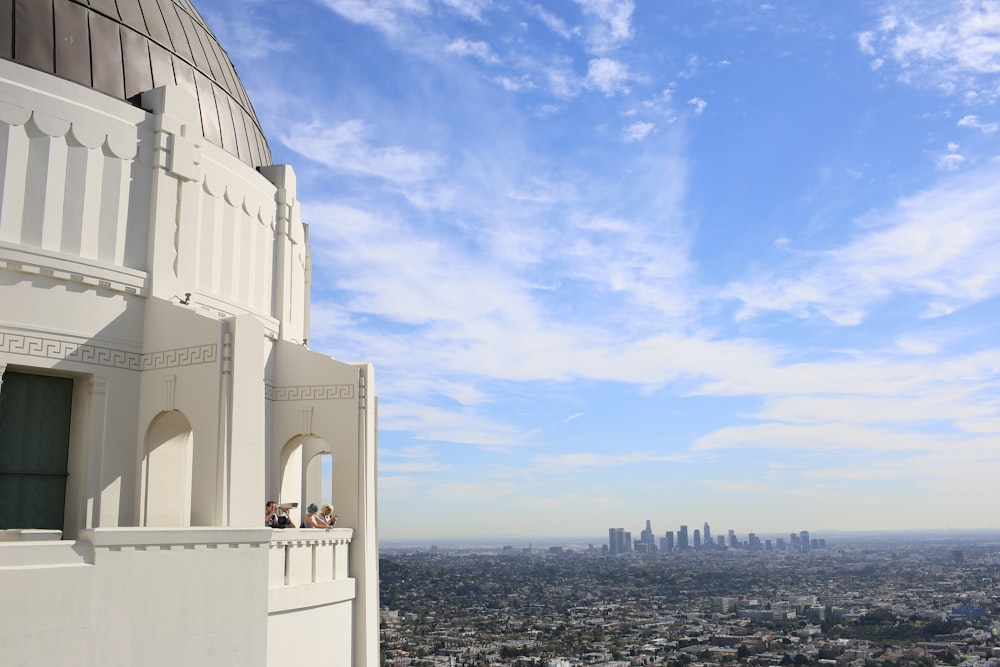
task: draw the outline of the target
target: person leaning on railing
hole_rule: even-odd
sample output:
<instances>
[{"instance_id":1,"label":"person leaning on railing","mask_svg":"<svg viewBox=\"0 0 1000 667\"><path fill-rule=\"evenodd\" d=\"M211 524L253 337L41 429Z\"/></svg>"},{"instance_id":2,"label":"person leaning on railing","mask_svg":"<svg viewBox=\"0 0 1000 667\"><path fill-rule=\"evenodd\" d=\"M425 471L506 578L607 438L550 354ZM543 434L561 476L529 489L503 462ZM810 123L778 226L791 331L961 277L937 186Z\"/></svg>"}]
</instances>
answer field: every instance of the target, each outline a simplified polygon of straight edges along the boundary
<instances>
[{"instance_id":1,"label":"person leaning on railing","mask_svg":"<svg viewBox=\"0 0 1000 667\"><path fill-rule=\"evenodd\" d=\"M320 516L326 522L331 529L336 523L338 517L333 514L334 507L328 503L324 503L320 509Z\"/></svg>"},{"instance_id":2,"label":"person leaning on railing","mask_svg":"<svg viewBox=\"0 0 1000 667\"><path fill-rule=\"evenodd\" d=\"M331 526L322 515L319 514L319 507L314 503L310 503L307 508L307 513L302 523L302 528L319 528L329 530Z\"/></svg>"}]
</instances>

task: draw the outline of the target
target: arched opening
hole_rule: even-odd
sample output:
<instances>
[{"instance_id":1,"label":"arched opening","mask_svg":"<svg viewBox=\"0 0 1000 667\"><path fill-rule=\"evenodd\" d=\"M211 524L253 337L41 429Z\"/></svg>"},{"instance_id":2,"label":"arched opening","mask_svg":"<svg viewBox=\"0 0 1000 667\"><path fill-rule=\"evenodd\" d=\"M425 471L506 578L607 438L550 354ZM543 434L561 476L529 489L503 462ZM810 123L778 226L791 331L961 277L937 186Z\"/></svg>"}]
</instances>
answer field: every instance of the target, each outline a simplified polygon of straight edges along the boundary
<instances>
[{"instance_id":1,"label":"arched opening","mask_svg":"<svg viewBox=\"0 0 1000 667\"><path fill-rule=\"evenodd\" d=\"M307 503L315 503L319 505L326 503L333 504L332 487L333 458L325 442L321 440L314 440L310 443L322 444L322 450L313 453L306 463L304 483L304 497Z\"/></svg>"},{"instance_id":2,"label":"arched opening","mask_svg":"<svg viewBox=\"0 0 1000 667\"><path fill-rule=\"evenodd\" d=\"M287 442L282 453L281 484L278 499L280 503L298 502L300 507L288 511L295 525L299 525L305 514L306 508L311 502L320 505L326 502L333 504L332 481L333 459L329 445L323 440L314 436L299 436Z\"/></svg>"},{"instance_id":3,"label":"arched opening","mask_svg":"<svg viewBox=\"0 0 1000 667\"><path fill-rule=\"evenodd\" d=\"M191 525L193 437L191 426L184 414L178 411L163 412L153 420L147 432L147 452L144 474L144 502L143 525L151 527L186 527Z\"/></svg>"}]
</instances>

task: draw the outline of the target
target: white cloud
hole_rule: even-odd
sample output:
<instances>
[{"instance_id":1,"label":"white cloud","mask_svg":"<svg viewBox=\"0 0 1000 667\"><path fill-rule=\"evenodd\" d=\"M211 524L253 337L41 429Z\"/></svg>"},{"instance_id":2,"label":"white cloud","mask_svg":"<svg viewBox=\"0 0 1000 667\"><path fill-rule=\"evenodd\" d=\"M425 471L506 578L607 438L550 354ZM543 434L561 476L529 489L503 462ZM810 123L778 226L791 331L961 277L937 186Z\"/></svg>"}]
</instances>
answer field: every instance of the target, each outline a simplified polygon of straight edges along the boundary
<instances>
[{"instance_id":1,"label":"white cloud","mask_svg":"<svg viewBox=\"0 0 1000 667\"><path fill-rule=\"evenodd\" d=\"M700 114L704 110L708 103L704 100L698 97L694 97L687 102L692 105L696 114Z\"/></svg>"},{"instance_id":2,"label":"white cloud","mask_svg":"<svg viewBox=\"0 0 1000 667\"><path fill-rule=\"evenodd\" d=\"M877 62L890 61L896 66L895 70L901 80L917 85L935 87L949 94L965 95L971 91L989 100L995 99L999 91L995 75L1000 72L1000 5L994 2L958 2L948 3L909 1L892 4L885 11L876 29L864 31L858 35L859 50Z\"/></svg>"},{"instance_id":3,"label":"white cloud","mask_svg":"<svg viewBox=\"0 0 1000 667\"><path fill-rule=\"evenodd\" d=\"M471 56L476 58L487 64L495 65L501 62L500 58L493 51L488 43L480 41L470 41L463 39L457 39L446 46L446 52L462 56Z\"/></svg>"},{"instance_id":4,"label":"white cloud","mask_svg":"<svg viewBox=\"0 0 1000 667\"><path fill-rule=\"evenodd\" d=\"M591 87L598 89L607 96L620 92L628 92L627 82L629 78L628 68L624 63L610 58L597 58L590 61L588 65L587 83Z\"/></svg>"},{"instance_id":5,"label":"white cloud","mask_svg":"<svg viewBox=\"0 0 1000 667\"><path fill-rule=\"evenodd\" d=\"M592 16L595 20L588 30L588 43L592 52L600 54L613 51L632 38L633 32L631 21L635 3L631 0L576 0L586 15Z\"/></svg>"},{"instance_id":6,"label":"white cloud","mask_svg":"<svg viewBox=\"0 0 1000 667\"><path fill-rule=\"evenodd\" d=\"M543 68L539 72L547 81L549 90L555 95L563 97L575 97L580 91L580 83L567 65L558 62L557 64Z\"/></svg>"},{"instance_id":7,"label":"white cloud","mask_svg":"<svg viewBox=\"0 0 1000 667\"><path fill-rule=\"evenodd\" d=\"M379 177L395 183L408 184L425 180L435 175L443 163L443 158L431 152L412 151L400 146L377 146L369 141L370 128L362 121L356 119L331 127L316 123L292 125L280 138L286 146L304 156L339 172L352 173Z\"/></svg>"},{"instance_id":8,"label":"white cloud","mask_svg":"<svg viewBox=\"0 0 1000 667\"><path fill-rule=\"evenodd\" d=\"M976 115L966 115L957 122L957 127L964 127L978 129L984 134L991 134L996 132L1000 127L997 123L985 123L980 121Z\"/></svg>"},{"instance_id":9,"label":"white cloud","mask_svg":"<svg viewBox=\"0 0 1000 667\"><path fill-rule=\"evenodd\" d=\"M625 138L626 142L633 142L642 140L652 132L655 128L655 124L646 122L636 122L629 125L625 130Z\"/></svg>"},{"instance_id":10,"label":"white cloud","mask_svg":"<svg viewBox=\"0 0 1000 667\"><path fill-rule=\"evenodd\" d=\"M535 89L535 85L527 75L516 78L512 78L508 76L502 76L495 79L506 91L519 93L530 91Z\"/></svg>"},{"instance_id":11,"label":"white cloud","mask_svg":"<svg viewBox=\"0 0 1000 667\"><path fill-rule=\"evenodd\" d=\"M400 33L401 21L406 15L428 15L431 10L429 0L319 0L322 4L347 19L355 23L371 26L387 34L394 35Z\"/></svg>"},{"instance_id":12,"label":"white cloud","mask_svg":"<svg viewBox=\"0 0 1000 667\"><path fill-rule=\"evenodd\" d=\"M948 152L938 156L936 160L936 165L938 169L945 171L954 171L960 168L966 159L962 154L955 152Z\"/></svg>"},{"instance_id":13,"label":"white cloud","mask_svg":"<svg viewBox=\"0 0 1000 667\"><path fill-rule=\"evenodd\" d=\"M540 5L531 5L530 10L552 31L564 39L569 39L579 31L575 29L570 29L562 19L548 11Z\"/></svg>"}]
</instances>

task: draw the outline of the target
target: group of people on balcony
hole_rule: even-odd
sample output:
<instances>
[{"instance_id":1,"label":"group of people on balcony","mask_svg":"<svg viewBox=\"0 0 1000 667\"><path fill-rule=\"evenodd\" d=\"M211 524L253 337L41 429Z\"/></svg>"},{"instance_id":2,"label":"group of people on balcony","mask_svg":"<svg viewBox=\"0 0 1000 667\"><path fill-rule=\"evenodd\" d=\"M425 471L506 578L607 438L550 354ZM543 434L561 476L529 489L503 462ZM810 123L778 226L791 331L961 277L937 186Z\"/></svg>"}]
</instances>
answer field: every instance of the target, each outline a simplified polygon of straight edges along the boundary
<instances>
[{"instance_id":1,"label":"group of people on balcony","mask_svg":"<svg viewBox=\"0 0 1000 667\"><path fill-rule=\"evenodd\" d=\"M328 503L324 503L319 509L315 503L308 505L306 517L303 520L301 527L306 528L319 528L328 529L333 528L337 520L337 516L333 514L333 506Z\"/></svg>"},{"instance_id":2,"label":"group of people on balcony","mask_svg":"<svg viewBox=\"0 0 1000 667\"><path fill-rule=\"evenodd\" d=\"M314 502L307 506L307 512L300 526L302 528L319 528L328 530L334 527L338 517L333 514L334 507L330 503L325 503L319 508ZM282 506L274 501L267 501L265 511L265 526L273 528L287 528L295 526L288 514L288 507Z\"/></svg>"}]
</instances>

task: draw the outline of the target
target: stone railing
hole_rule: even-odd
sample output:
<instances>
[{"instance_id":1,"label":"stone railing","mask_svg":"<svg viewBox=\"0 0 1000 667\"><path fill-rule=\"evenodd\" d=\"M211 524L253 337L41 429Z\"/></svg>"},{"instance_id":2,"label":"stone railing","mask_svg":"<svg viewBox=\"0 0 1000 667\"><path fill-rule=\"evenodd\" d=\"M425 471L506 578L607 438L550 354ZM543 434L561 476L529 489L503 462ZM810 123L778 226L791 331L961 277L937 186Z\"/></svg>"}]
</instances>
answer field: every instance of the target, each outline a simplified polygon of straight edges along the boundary
<instances>
[{"instance_id":1,"label":"stone railing","mask_svg":"<svg viewBox=\"0 0 1000 667\"><path fill-rule=\"evenodd\" d=\"M309 529L290 529L274 530L271 537L270 546L268 584L269 588L269 611L275 612L352 600L355 596L355 580L349 576L349 546L353 536L353 530L348 528L334 528L329 530Z\"/></svg>"},{"instance_id":2,"label":"stone railing","mask_svg":"<svg viewBox=\"0 0 1000 667\"><path fill-rule=\"evenodd\" d=\"M270 543L269 574L269 587L273 588L337 580L348 578L349 545L354 531L348 528L334 528L329 530L305 529L286 529L273 531Z\"/></svg>"}]
</instances>

